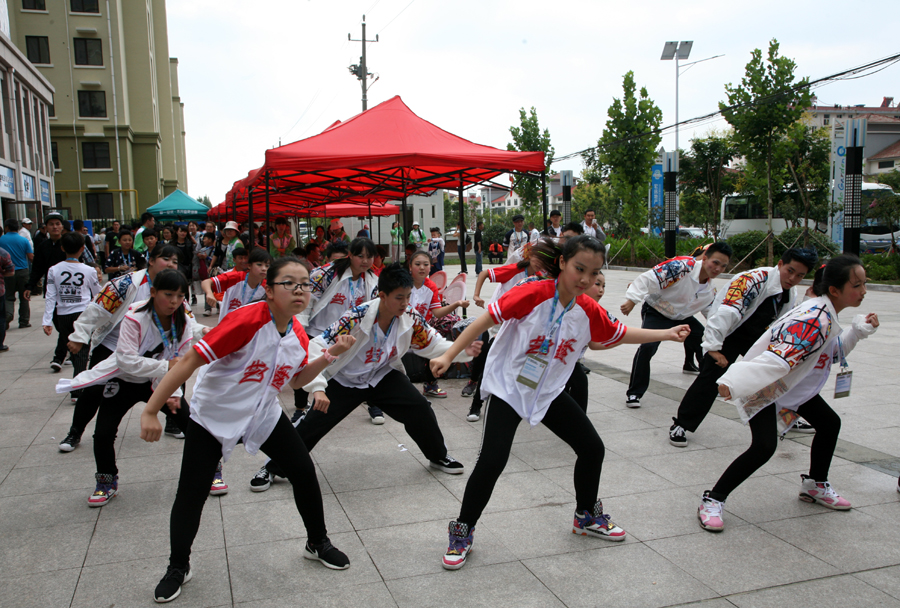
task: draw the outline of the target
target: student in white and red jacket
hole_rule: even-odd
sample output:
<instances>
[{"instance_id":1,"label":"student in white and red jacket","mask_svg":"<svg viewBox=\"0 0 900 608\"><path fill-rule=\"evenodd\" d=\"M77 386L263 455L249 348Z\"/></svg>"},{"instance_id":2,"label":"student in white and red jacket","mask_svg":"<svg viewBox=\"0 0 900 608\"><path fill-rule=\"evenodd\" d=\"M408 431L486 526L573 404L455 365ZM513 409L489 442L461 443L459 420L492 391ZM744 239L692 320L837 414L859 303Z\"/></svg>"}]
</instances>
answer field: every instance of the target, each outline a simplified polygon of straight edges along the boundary
<instances>
[{"instance_id":1,"label":"student in white and red jacket","mask_svg":"<svg viewBox=\"0 0 900 608\"><path fill-rule=\"evenodd\" d=\"M304 388L314 396L314 405L297 424L297 431L308 449L312 450L323 437L364 401L403 424L405 430L429 461L431 467L449 474L463 474L464 466L448 454L442 433L430 404L413 385L406 374L401 358L410 351L428 359L443 353L453 344L446 340L408 305L413 281L407 269L400 264L390 264L380 273L378 298L348 310L321 335L310 340L310 356L332 347L341 336L349 335L355 339L354 345L339 361L329 366ZM251 491L267 491L275 475L284 476L280 466L284 463L276 460L263 466L251 480ZM481 343L477 341L460 347L455 362L467 362L480 352Z\"/></svg>"},{"instance_id":2,"label":"student in white and red jacket","mask_svg":"<svg viewBox=\"0 0 900 608\"><path fill-rule=\"evenodd\" d=\"M349 256L334 261L312 271L310 281L313 286L309 308L299 317L310 339L320 335L346 311L376 297L378 292L378 276L371 270L377 252L373 240L363 237L357 237L349 244ZM307 407L308 395L305 390L299 389L295 394L295 406L297 410L292 421L296 421ZM370 406L367 411L373 424L379 425L384 423L383 413L377 408Z\"/></svg>"},{"instance_id":3,"label":"student in white and red jacket","mask_svg":"<svg viewBox=\"0 0 900 608\"><path fill-rule=\"evenodd\" d=\"M644 302L641 311L643 329L663 329L687 323L692 331L684 344L685 356L683 372L693 374L699 373L695 361L701 361L702 355L703 325L693 316L701 312L706 314L716 295L712 282L725 268L732 254L730 246L721 241L710 245L699 259L689 256L675 257L660 264L636 278L626 290L626 300L619 309L626 317L638 303ZM648 343L640 346L634 356L630 380L626 393L626 405L630 408L639 408L641 399L649 386L650 378L650 361L659 347L659 343Z\"/></svg>"},{"instance_id":4,"label":"student in white and red jacket","mask_svg":"<svg viewBox=\"0 0 900 608\"><path fill-rule=\"evenodd\" d=\"M709 310L702 345L705 354L701 362L698 376L685 393L669 431L669 443L676 447L687 447L686 431L695 432L709 412L718 394L717 382L729 366L746 353L772 323L785 312L792 309L797 301L796 287L807 273L815 268L818 259L815 250L792 248L786 251L775 267L763 267L747 271L734 277L729 285L718 294ZM811 429L804 425L803 433Z\"/></svg>"},{"instance_id":5,"label":"student in white and red jacket","mask_svg":"<svg viewBox=\"0 0 900 608\"><path fill-rule=\"evenodd\" d=\"M92 386L102 387L102 396L93 438L97 486L87 503L91 507L102 507L118 494L118 469L116 465L115 442L120 422L135 404L149 399L157 382L179 359L189 347L193 338L194 324L190 309L183 303L189 289L186 278L176 270L167 269L156 274L149 300L134 303L124 316L114 354L91 369L81 373L71 380L59 380L56 390L59 394ZM166 407L181 432L186 428L188 414L186 404L181 399L179 394L166 402ZM211 486L201 484L203 492L208 492Z\"/></svg>"},{"instance_id":6,"label":"student in white and red jacket","mask_svg":"<svg viewBox=\"0 0 900 608\"><path fill-rule=\"evenodd\" d=\"M474 529L507 462L518 425L524 418L531 427L542 423L571 447L577 455L574 471L576 502L573 532L616 541L624 540L625 532L611 521L597 497L604 451L603 443L586 414L564 389L582 349L589 344L596 348L610 347L619 343L639 343L663 340L683 341L690 331L686 324L665 330L632 329L610 318L597 302L584 295L602 270L605 248L596 238L583 235L567 240L559 264L559 274L556 280L536 278L515 287L488 308L487 312L466 328L446 353L431 362L433 373L438 376L445 372L464 345L494 325L502 323L486 364L481 390L489 400L485 410L482 442L478 460L466 486L459 517L449 525L449 547L443 558L443 568L457 569L463 566L472 547Z\"/></svg>"},{"instance_id":7,"label":"student in white and red jacket","mask_svg":"<svg viewBox=\"0 0 900 608\"><path fill-rule=\"evenodd\" d=\"M350 566L347 557L332 545L327 536L321 494L314 466L305 447L278 403L277 396L285 384L295 387L310 381L354 342L350 337L342 338L315 360L308 362L308 337L294 317L307 305L311 288L307 267L291 255L277 259L269 268L266 287L266 301L249 304L231 313L182 357L181 361L164 377L148 402L141 416L141 439L157 442L162 430L156 415L167 400L197 369L202 367L194 387L178 487L171 514L169 567L153 594L156 602L168 602L180 594L182 585L191 579L190 554L207 495L202 482L213 473L220 458L227 459L241 440L247 452L253 454L260 450L281 462L293 486L295 503L305 525L308 539L302 556L319 561L330 569L344 569Z\"/></svg>"},{"instance_id":8,"label":"student in white and red jacket","mask_svg":"<svg viewBox=\"0 0 900 608\"><path fill-rule=\"evenodd\" d=\"M529 277L558 271L557 262L562 250L551 238L543 238L538 241L525 247L525 258L503 266L484 270L479 274L476 283L473 300L479 307L486 308L485 301L479 296L485 280L500 283L489 300L488 305L492 304L521 281ZM478 385L481 380L492 342L500 329L493 327L481 337L484 344L481 354L472 362L470 379L462 392L463 397L472 395L472 402L467 417L467 421L474 422L480 420L483 401Z\"/></svg>"},{"instance_id":9,"label":"student in white and red jacket","mask_svg":"<svg viewBox=\"0 0 900 608\"><path fill-rule=\"evenodd\" d=\"M265 299L265 279L272 257L264 249L257 247L250 252L248 262L250 269L246 271L232 270L201 281L201 287L206 296L207 307L219 306L219 323L230 312L247 304ZM216 294L223 294L221 303L216 300Z\"/></svg>"},{"instance_id":10,"label":"student in white and red jacket","mask_svg":"<svg viewBox=\"0 0 900 608\"><path fill-rule=\"evenodd\" d=\"M866 272L855 255L844 254L835 257L817 271L812 290L817 296L797 306L782 317L754 343L742 360L732 364L718 382L720 397L733 401L742 420L751 427L751 446L729 466L712 489L703 494L698 512L701 527L714 532L724 530L723 506L730 493L768 461L775 452L780 429L786 433L800 415L815 428L816 434L811 446L809 475L801 475L800 500L839 510L850 510L851 503L836 493L827 479L841 425L840 418L820 395L835 362L846 369L846 356L860 340L873 333L879 324L877 314L857 315L848 330L841 330L837 315L846 308L860 306L866 293ZM837 376L836 393L841 385L841 376Z\"/></svg>"},{"instance_id":11,"label":"student in white and red jacket","mask_svg":"<svg viewBox=\"0 0 900 608\"><path fill-rule=\"evenodd\" d=\"M410 295L410 306L423 316L428 324L432 324L432 319L440 319L460 308L468 308L469 300L461 300L444 305L436 284L428 278L431 274L432 260L427 251L418 251L407 259L408 269L413 279L414 284ZM423 393L426 397L441 398L447 398L447 392L441 389L436 379L425 383ZM418 357L413 353L409 353L404 357Z\"/></svg>"}]
</instances>

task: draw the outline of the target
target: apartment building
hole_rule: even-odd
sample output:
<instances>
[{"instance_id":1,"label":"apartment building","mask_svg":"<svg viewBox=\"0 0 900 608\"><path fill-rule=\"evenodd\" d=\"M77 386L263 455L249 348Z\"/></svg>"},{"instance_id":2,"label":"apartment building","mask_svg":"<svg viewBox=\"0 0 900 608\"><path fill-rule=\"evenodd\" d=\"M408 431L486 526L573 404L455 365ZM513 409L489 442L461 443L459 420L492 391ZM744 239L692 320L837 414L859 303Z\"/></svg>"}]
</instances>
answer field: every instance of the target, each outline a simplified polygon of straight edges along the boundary
<instances>
[{"instance_id":1,"label":"apartment building","mask_svg":"<svg viewBox=\"0 0 900 608\"><path fill-rule=\"evenodd\" d=\"M133 218L177 189L187 190L183 106L178 93L177 60L169 57L165 0L0 0L6 6L11 38L55 89L54 101L48 108L50 150L55 171L55 207L74 218L92 219Z\"/></svg>"},{"instance_id":2,"label":"apartment building","mask_svg":"<svg viewBox=\"0 0 900 608\"><path fill-rule=\"evenodd\" d=\"M8 24L0 18L0 107L0 199L0 218L42 218L44 210L50 207L54 190L51 157L48 109L53 99L54 87L10 40Z\"/></svg>"}]
</instances>

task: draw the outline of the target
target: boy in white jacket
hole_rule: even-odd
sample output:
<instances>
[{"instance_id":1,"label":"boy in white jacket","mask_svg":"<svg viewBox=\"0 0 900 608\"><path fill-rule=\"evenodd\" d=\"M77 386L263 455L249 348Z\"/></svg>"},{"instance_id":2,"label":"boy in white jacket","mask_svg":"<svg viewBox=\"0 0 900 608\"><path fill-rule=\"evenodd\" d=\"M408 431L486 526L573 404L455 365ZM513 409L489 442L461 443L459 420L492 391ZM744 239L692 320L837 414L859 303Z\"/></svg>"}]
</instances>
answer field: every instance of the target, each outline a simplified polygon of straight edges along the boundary
<instances>
[{"instance_id":1,"label":"boy in white jacket","mask_svg":"<svg viewBox=\"0 0 900 608\"><path fill-rule=\"evenodd\" d=\"M688 444L685 431L695 432L710 410L718 394L717 382L729 366L742 356L775 320L796 305L797 294L794 288L817 263L815 250L791 248L785 252L776 267L754 269L737 275L715 299L708 315L702 345L704 356L701 362L699 375L684 395L669 431L669 442L676 447L684 447Z\"/></svg>"},{"instance_id":2,"label":"boy in white jacket","mask_svg":"<svg viewBox=\"0 0 900 608\"><path fill-rule=\"evenodd\" d=\"M710 531L724 530L723 505L729 494L768 461L775 452L779 429L789 430L799 414L815 427L816 435L811 446L809 475L801 475L800 500L839 510L849 510L852 504L835 492L827 479L841 425L840 418L820 395L834 362L847 368L846 356L859 340L873 333L879 324L877 314L857 315L848 331L842 332L837 316L844 308L860 306L866 293L865 270L856 256L845 254L833 258L817 271L813 286L816 297L801 304L786 314L750 348L743 360L733 364L718 382L720 396L734 403L742 420L750 426L752 437L751 446L729 466L712 489L703 494L698 512L701 527Z\"/></svg>"},{"instance_id":3,"label":"boy in white jacket","mask_svg":"<svg viewBox=\"0 0 900 608\"><path fill-rule=\"evenodd\" d=\"M304 388L314 396L313 406L297 423L297 430L309 450L353 410L363 402L379 408L402 424L434 468L450 474L462 474L464 465L448 455L442 434L430 404L414 386L406 375L401 359L409 350L426 359L436 358L448 350L452 344L427 324L422 316L408 306L414 279L401 264L390 264L380 274L378 298L348 310L321 335L310 340L309 357L314 358L333 345L341 335L351 335L356 341L342 357L328 367ZM251 479L251 490L262 491L268 489L275 475L283 476L271 460ZM481 342L476 340L454 361L459 362L469 361L480 352Z\"/></svg>"},{"instance_id":4,"label":"boy in white jacket","mask_svg":"<svg viewBox=\"0 0 900 608\"><path fill-rule=\"evenodd\" d=\"M706 313L717 294L711 283L725 268L732 254L731 247L722 241L711 244L700 258L682 256L667 260L641 275L630 284L626 292L626 300L619 309L626 317L638 303L643 302L641 327L647 329L667 329L687 323L691 331L684 343L685 359L683 369L685 373L697 373L695 358L699 361L702 356L701 343L703 335L703 325L693 316L699 312ZM629 385L626 392L626 405L631 408L640 408L640 399L649 387L650 375L650 361L659 347L659 342L642 344L635 353Z\"/></svg>"}]
</instances>

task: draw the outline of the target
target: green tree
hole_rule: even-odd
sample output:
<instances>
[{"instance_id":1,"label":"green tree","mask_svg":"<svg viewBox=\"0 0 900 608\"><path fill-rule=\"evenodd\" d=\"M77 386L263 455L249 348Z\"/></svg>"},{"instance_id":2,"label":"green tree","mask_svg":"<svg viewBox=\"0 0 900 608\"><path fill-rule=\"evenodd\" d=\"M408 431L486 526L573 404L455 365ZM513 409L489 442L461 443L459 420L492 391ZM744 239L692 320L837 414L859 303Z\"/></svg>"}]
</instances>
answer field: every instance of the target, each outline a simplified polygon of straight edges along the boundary
<instances>
[{"instance_id":1,"label":"green tree","mask_svg":"<svg viewBox=\"0 0 900 608\"><path fill-rule=\"evenodd\" d=\"M598 143L599 150L596 166L603 175L604 167L608 167L609 183L612 195L619 203L619 214L623 228L623 235L630 237L639 235L641 228L647 224L647 205L651 169L656 159L661 137L658 133L663 113L649 97L646 88L642 87L637 96L633 72L629 71L623 78L623 98L614 100L608 111L606 128ZM633 239L631 245L631 260L635 260L635 247Z\"/></svg>"},{"instance_id":2,"label":"green tree","mask_svg":"<svg viewBox=\"0 0 900 608\"><path fill-rule=\"evenodd\" d=\"M788 130L782 142L784 163L788 170L796 199L791 196L785 198L780 205L782 216L786 218L797 218L792 222L796 227L802 221L803 229L803 245L808 247L810 238L809 229L810 220L817 222L827 220L831 175L830 163L831 145L828 130L811 126L802 121L797 121Z\"/></svg>"},{"instance_id":3,"label":"green tree","mask_svg":"<svg viewBox=\"0 0 900 608\"><path fill-rule=\"evenodd\" d=\"M196 200L200 203L212 209L212 205L211 201L207 195L202 195L204 196L194 199Z\"/></svg>"},{"instance_id":4,"label":"green tree","mask_svg":"<svg viewBox=\"0 0 900 608\"><path fill-rule=\"evenodd\" d=\"M745 74L739 86L725 85L727 103L720 102L719 107L723 115L734 129L734 136L738 149L751 165L758 169L764 169L766 182L768 230L767 237L767 258L770 266L773 260L773 240L772 221L774 210L773 163L777 142L800 117L810 103L807 77L795 83L794 72L797 66L793 60L778 55L779 43L774 39L770 41L767 59L763 60L761 50L755 48L745 69Z\"/></svg>"},{"instance_id":5,"label":"green tree","mask_svg":"<svg viewBox=\"0 0 900 608\"><path fill-rule=\"evenodd\" d=\"M679 211L682 222L689 225L701 226L717 240L721 229L721 203L723 197L735 191L735 172L728 167L738 153L730 132L717 133L713 132L706 137L692 140L690 150L681 156L679 176L681 194Z\"/></svg>"},{"instance_id":6,"label":"green tree","mask_svg":"<svg viewBox=\"0 0 900 608\"><path fill-rule=\"evenodd\" d=\"M520 108L520 127L510 126L510 133L514 141L506 146L509 151L543 151L545 155L545 172L549 170L552 163L555 151L550 141L550 134L546 128L541 132L535 108L532 107L529 115L524 108ZM520 211L527 216L542 216L542 201L541 180L539 176L515 174L513 178L513 188L523 203L523 207Z\"/></svg>"}]
</instances>

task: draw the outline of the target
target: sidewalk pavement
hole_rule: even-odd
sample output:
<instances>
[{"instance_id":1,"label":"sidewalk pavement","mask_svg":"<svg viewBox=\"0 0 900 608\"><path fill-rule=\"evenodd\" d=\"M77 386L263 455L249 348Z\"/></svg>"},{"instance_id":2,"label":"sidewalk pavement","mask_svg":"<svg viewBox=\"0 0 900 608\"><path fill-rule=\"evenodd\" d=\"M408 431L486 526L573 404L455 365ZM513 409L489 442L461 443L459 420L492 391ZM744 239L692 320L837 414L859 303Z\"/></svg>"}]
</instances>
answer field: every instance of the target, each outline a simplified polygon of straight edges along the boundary
<instances>
[{"instance_id":1,"label":"sidewalk pavement","mask_svg":"<svg viewBox=\"0 0 900 608\"><path fill-rule=\"evenodd\" d=\"M467 466L464 476L452 476L432 470L398 422L372 426L363 408L343 422L311 453L318 468L330 538L352 561L349 571L331 571L300 556L306 536L287 482L281 479L266 493L250 493L248 481L265 459L238 449L224 468L230 492L207 502L192 558L193 577L174 606L450 606L699 606L713 608L827 603L840 606L900 606L900 495L896 491L900 460L900 364L897 360L900 320L897 293L870 292L863 307L841 314L844 325L858 312L878 311L883 326L852 353L853 391L849 398L833 400L833 377L822 393L843 419L841 439L830 475L835 488L855 505L851 512L836 512L798 501L800 473L807 471L810 436L791 433L768 464L732 494L726 506L726 531L714 535L699 528L696 513L700 495L749 444L749 430L736 420L733 406L719 402L685 449L670 446L667 432L681 396L694 378L681 373L682 346L664 343L652 363L653 382L639 409L625 408L625 390L635 345L588 353L590 401L588 412L607 447L600 492L606 512L630 534L623 544L570 534L574 501L572 451L543 427L520 426L509 463L475 532L475 549L463 570L444 572L439 561L447 545L447 522L455 517L479 448L481 424L465 421L469 401L459 397L464 380L442 381L450 398L432 403L451 454ZM121 493L107 506L93 510L85 504L94 487L91 424L76 452L60 453L56 447L72 422L68 395L56 395L49 364L56 337L48 338L36 327L8 332L9 351L0 360L0 607L150 606L152 591L168 564L168 520L180 466L182 441L169 437L151 445L139 440L139 405L123 421L117 442ZM616 315L627 285L638 273L611 270L603 303ZM286 412L293 412L293 396L281 395ZM637 311L623 321L639 325Z\"/></svg>"}]
</instances>

